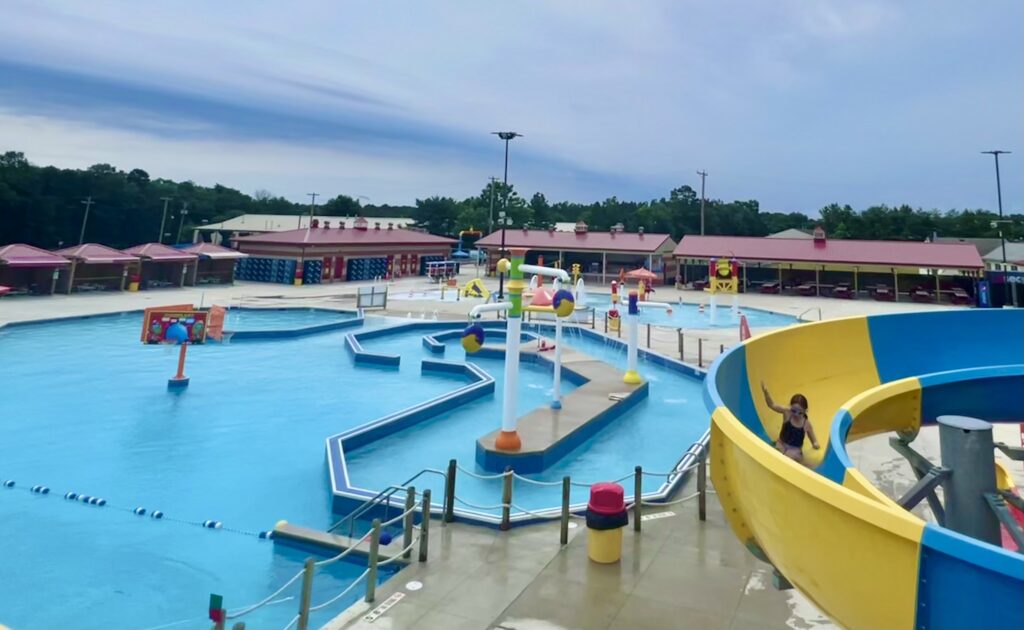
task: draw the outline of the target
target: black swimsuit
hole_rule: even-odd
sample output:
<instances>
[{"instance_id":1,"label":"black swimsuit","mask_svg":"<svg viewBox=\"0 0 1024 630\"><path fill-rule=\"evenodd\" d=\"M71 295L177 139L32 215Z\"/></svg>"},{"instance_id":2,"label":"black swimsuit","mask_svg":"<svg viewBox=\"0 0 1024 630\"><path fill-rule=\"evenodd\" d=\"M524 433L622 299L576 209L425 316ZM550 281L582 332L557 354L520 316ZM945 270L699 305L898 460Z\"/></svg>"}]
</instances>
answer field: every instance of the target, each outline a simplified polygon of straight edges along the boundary
<instances>
[{"instance_id":1,"label":"black swimsuit","mask_svg":"<svg viewBox=\"0 0 1024 630\"><path fill-rule=\"evenodd\" d=\"M787 418L783 423L779 437L779 441L788 446L796 448L802 448L805 437L805 429L802 427L795 427Z\"/></svg>"}]
</instances>

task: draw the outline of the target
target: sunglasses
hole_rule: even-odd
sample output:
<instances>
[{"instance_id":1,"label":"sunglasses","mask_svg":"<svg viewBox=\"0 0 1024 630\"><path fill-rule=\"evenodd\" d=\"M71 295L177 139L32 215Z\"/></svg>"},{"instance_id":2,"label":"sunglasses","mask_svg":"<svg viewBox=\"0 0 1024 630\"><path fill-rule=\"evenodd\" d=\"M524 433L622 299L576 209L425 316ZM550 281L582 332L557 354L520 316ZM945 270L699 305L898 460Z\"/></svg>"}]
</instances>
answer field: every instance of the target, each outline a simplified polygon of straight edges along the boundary
<instances>
[{"instance_id":1,"label":"sunglasses","mask_svg":"<svg viewBox=\"0 0 1024 630\"><path fill-rule=\"evenodd\" d=\"M805 415L806 417L806 412L802 409L798 407L794 407L790 410L793 415L804 417Z\"/></svg>"}]
</instances>

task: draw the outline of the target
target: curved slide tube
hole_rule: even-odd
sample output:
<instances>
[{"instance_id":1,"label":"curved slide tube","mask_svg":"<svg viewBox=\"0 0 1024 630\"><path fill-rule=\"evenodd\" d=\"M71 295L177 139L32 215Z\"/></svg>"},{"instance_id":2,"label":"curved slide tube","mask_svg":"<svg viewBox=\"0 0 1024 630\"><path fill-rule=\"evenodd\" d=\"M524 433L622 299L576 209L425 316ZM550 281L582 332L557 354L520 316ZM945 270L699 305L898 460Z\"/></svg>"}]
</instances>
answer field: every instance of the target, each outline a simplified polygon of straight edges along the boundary
<instances>
[{"instance_id":1,"label":"curved slide tube","mask_svg":"<svg viewBox=\"0 0 1024 630\"><path fill-rule=\"evenodd\" d=\"M912 432L946 414L968 415L995 422L1024 420L1024 310L1006 310L955 311L859 317L798 325L753 338L723 355L708 371L705 399L712 412L711 440L712 478L727 519L738 538L756 554L764 557L836 622L847 628L934 630L973 628L1019 630L1024 627L1024 556L923 521L895 504L855 468L844 447L847 441L890 431ZM823 448L819 451L804 447L809 468L788 459L771 446L780 429L781 416L768 409L759 391L762 379L780 399L798 392L808 396L811 417Z\"/></svg>"}]
</instances>

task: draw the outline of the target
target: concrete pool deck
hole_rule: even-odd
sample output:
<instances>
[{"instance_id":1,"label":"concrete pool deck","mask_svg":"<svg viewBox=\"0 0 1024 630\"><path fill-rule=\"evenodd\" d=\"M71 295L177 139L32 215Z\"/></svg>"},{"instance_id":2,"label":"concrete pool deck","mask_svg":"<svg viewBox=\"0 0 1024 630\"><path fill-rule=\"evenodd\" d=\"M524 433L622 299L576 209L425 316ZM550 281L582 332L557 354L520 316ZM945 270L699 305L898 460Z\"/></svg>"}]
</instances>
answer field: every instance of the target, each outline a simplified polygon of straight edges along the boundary
<instances>
[{"instance_id":1,"label":"concrete pool deck","mask_svg":"<svg viewBox=\"0 0 1024 630\"><path fill-rule=\"evenodd\" d=\"M507 531L455 523L442 527L437 519L432 522L430 561L412 564L378 589L377 601L371 606L357 605L328 625L332 628L543 630L569 629L720 628L743 630L767 628L824 629L835 628L806 598L794 591L775 591L771 586L771 568L753 558L732 534L714 497L710 496L707 522L697 521L695 502L645 510L645 514L673 512L671 516L644 521L641 534L626 530L622 563L615 565L595 565L587 560L584 527L571 530L569 545L560 548L556 522L517 528ZM116 312L187 301L239 306L353 308L357 283L299 287L241 282L234 286L159 290L136 293L0 298L0 323ZM794 315L820 307L823 319L855 315L942 309L948 306L749 294L740 296L741 307L764 309ZM883 435L852 443L848 451L854 463L886 494L897 497L917 481L903 459L889 448ZM394 301L387 315L464 320L477 299L458 302ZM687 330L685 334L706 339L705 363L717 353L717 344L736 344L736 329ZM674 331L654 329L650 349L678 357L678 338ZM688 303L707 302L706 294L659 287L655 299ZM362 620L366 612L400 591L405 596L372 624ZM938 434L926 428L914 446L933 459L938 453ZM996 426L996 440L1017 443L1016 425ZM396 289L406 290L428 286L421 277L396 281ZM1021 464L1010 466L1019 484L1024 484ZM684 359L696 362L696 347L687 348ZM676 497L692 493L692 476ZM417 591L406 586L415 580L423 584ZM474 276L467 271L460 284Z\"/></svg>"}]
</instances>

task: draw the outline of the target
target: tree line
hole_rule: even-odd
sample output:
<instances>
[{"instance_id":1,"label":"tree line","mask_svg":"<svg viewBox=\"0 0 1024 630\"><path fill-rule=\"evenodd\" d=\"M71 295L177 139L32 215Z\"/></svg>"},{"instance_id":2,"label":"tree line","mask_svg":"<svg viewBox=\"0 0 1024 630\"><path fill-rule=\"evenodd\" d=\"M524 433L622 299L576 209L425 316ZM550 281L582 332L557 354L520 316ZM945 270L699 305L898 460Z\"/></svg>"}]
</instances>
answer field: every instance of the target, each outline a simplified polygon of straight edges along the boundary
<instances>
[{"instance_id":1,"label":"tree line","mask_svg":"<svg viewBox=\"0 0 1024 630\"><path fill-rule=\"evenodd\" d=\"M23 242L46 248L77 244L85 208L81 201L89 196L93 199L84 239L119 247L154 241L159 237L166 198L168 210L162 241L168 243L190 240L191 228L247 213L299 215L309 212L309 205L293 202L262 189L249 194L219 184L212 187L151 177L142 169L123 171L108 164L97 164L81 170L32 165L21 152L9 151L0 156L0 244ZM548 228L558 222L585 221L593 231L605 231L620 223L629 232L641 228L650 233L668 233L677 240L686 234L700 233L700 197L689 185L673 189L667 197L645 201L606 200L587 204L568 201L551 202L539 191L526 200L510 185L490 181L478 195L461 200L440 196L417 199L414 206L365 205L353 197L338 195L315 207L319 216L412 217L419 227L435 234L452 236L472 226L485 232L500 225L500 213L504 210L510 227ZM810 229L819 224L833 238L882 239L923 241L932 236L998 237L997 214L983 209L938 211L911 207L878 205L858 211L847 205L831 204L820 209L818 219L799 212L763 211L757 200L707 200L705 210L705 233L713 235L763 236L791 228ZM1001 228L1010 240L1024 239L1024 215L1016 214Z\"/></svg>"}]
</instances>

